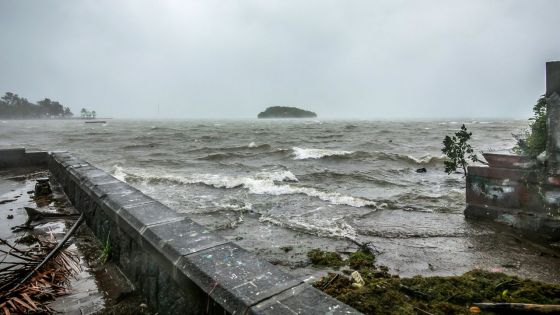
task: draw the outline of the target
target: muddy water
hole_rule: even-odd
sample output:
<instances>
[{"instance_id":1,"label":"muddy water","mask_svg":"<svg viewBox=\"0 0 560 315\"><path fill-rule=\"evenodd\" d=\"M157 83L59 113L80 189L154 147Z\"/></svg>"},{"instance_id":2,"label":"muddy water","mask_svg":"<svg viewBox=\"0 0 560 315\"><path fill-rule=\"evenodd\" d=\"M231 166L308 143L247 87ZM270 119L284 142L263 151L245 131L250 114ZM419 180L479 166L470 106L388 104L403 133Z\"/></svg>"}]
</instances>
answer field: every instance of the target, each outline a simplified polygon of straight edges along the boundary
<instances>
[{"instance_id":1,"label":"muddy water","mask_svg":"<svg viewBox=\"0 0 560 315\"><path fill-rule=\"evenodd\" d=\"M356 242L369 242L378 249L378 261L403 276L460 274L475 267L503 271L547 281L560 282L560 262L557 249L540 247L523 240L507 228L465 220L463 213L465 181L461 174L444 174L441 153L442 137L457 131L463 122L473 134L472 144L477 153L511 149L515 143L512 135L527 127L526 121L331 121L310 120L184 121L179 120L159 121L110 120L107 124L88 124L73 120L69 121L0 121L0 146L47 150L67 149L193 219L243 247L295 274L305 277L318 271L309 266L306 253L313 248L349 252L356 250ZM416 173L417 168L427 168L427 173Z\"/></svg>"}]
</instances>

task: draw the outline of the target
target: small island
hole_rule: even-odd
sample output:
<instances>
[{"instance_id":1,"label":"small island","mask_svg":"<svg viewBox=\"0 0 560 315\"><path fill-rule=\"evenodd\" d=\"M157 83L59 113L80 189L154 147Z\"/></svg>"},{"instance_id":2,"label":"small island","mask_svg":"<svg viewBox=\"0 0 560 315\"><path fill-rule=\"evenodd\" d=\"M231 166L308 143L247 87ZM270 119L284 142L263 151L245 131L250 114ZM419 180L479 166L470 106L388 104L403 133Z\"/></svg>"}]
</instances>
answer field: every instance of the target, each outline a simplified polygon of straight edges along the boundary
<instances>
[{"instance_id":1,"label":"small island","mask_svg":"<svg viewBox=\"0 0 560 315\"><path fill-rule=\"evenodd\" d=\"M301 109L295 107L273 106L274 107L269 107L264 111L258 114L258 119L267 118L313 118L317 117L317 114L313 112Z\"/></svg>"}]
</instances>

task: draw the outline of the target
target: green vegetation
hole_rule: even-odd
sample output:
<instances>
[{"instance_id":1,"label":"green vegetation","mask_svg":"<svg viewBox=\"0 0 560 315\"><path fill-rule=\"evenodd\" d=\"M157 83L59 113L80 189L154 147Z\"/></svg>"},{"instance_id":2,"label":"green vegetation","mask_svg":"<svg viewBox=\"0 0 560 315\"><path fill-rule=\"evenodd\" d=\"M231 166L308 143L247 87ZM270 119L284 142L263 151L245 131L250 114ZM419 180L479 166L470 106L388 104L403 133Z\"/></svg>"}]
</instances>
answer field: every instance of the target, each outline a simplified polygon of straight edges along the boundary
<instances>
[{"instance_id":1,"label":"green vegetation","mask_svg":"<svg viewBox=\"0 0 560 315\"><path fill-rule=\"evenodd\" d=\"M110 256L111 250L110 240L109 235L110 237L110 232L109 232L106 240L103 245L103 246L99 260L102 264L105 264Z\"/></svg>"},{"instance_id":2,"label":"green vegetation","mask_svg":"<svg viewBox=\"0 0 560 315\"><path fill-rule=\"evenodd\" d=\"M94 111L90 111L84 108L82 108L80 112L80 117L83 119L95 119L96 117L96 113L94 109Z\"/></svg>"},{"instance_id":3,"label":"green vegetation","mask_svg":"<svg viewBox=\"0 0 560 315\"><path fill-rule=\"evenodd\" d=\"M323 251L319 249L315 249L308 252L308 257L311 261L314 266L321 266L338 268L344 265L343 259L339 254L335 252L331 252Z\"/></svg>"},{"instance_id":4,"label":"green vegetation","mask_svg":"<svg viewBox=\"0 0 560 315\"><path fill-rule=\"evenodd\" d=\"M448 158L448 160L444 161L445 168L445 172L449 174L456 171L460 167L462 168L465 176L467 175L467 170L468 160L475 162L479 161L475 153L473 155L473 150L471 146L468 142L472 135L463 124L460 131L456 132L454 136L451 137L447 135L444 139L442 151Z\"/></svg>"},{"instance_id":5,"label":"green vegetation","mask_svg":"<svg viewBox=\"0 0 560 315\"><path fill-rule=\"evenodd\" d=\"M56 101L53 101L47 98L37 102L37 104L32 103L25 98L21 97L16 94L10 92L6 92L5 95L0 98L0 118L10 119L15 118L65 118L72 117L73 115L69 107L65 107L65 106Z\"/></svg>"},{"instance_id":6,"label":"green vegetation","mask_svg":"<svg viewBox=\"0 0 560 315\"><path fill-rule=\"evenodd\" d=\"M374 267L375 257L373 253L362 250L360 250L350 254L347 260L343 260L340 254L333 252L323 251L319 249L312 249L307 255L313 265L316 266L332 267L337 268L347 265L356 270L361 268Z\"/></svg>"},{"instance_id":7,"label":"green vegetation","mask_svg":"<svg viewBox=\"0 0 560 315\"><path fill-rule=\"evenodd\" d=\"M529 119L529 129L525 130L524 134L517 136L517 146L513 149L518 153L524 154L530 157L534 158L546 150L547 132L546 120L547 104L547 100L544 95L539 98L537 102L533 107L534 116Z\"/></svg>"},{"instance_id":8,"label":"green vegetation","mask_svg":"<svg viewBox=\"0 0 560 315\"><path fill-rule=\"evenodd\" d=\"M258 114L257 118L313 118L317 117L316 113L309 111L304 110L294 107L272 106L274 107L269 107L264 111Z\"/></svg>"},{"instance_id":9,"label":"green vegetation","mask_svg":"<svg viewBox=\"0 0 560 315\"><path fill-rule=\"evenodd\" d=\"M460 276L438 277L426 277L418 276L411 278L402 278L389 274L387 267L374 265L371 259L365 263L353 264L349 262L361 261L365 252L358 252L351 255L348 261L351 267L359 272L365 283L363 286L355 286L351 277L338 273L332 273L313 284L317 288L345 303L366 314L468 314L468 310L472 303L488 302L503 303L519 303L560 304L560 285L547 284L494 272L479 270L472 270ZM322 256L329 256L322 252Z\"/></svg>"},{"instance_id":10,"label":"green vegetation","mask_svg":"<svg viewBox=\"0 0 560 315\"><path fill-rule=\"evenodd\" d=\"M353 269L358 270L364 268L374 267L375 260L375 256L372 253L368 252L361 251L357 251L357 252L351 254L347 260L347 264Z\"/></svg>"}]
</instances>

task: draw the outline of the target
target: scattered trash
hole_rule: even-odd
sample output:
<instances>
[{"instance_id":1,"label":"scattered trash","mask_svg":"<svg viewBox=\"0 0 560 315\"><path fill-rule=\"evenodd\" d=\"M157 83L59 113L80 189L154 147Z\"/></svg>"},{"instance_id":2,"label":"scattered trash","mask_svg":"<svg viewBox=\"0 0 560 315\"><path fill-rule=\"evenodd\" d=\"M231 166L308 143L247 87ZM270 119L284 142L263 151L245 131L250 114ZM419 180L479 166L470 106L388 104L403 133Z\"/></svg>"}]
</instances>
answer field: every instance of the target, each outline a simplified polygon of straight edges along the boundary
<instances>
[{"instance_id":1,"label":"scattered trash","mask_svg":"<svg viewBox=\"0 0 560 315\"><path fill-rule=\"evenodd\" d=\"M353 280L352 286L355 288L360 288L364 286L365 284L365 282L358 271L355 271L351 273L351 276Z\"/></svg>"}]
</instances>

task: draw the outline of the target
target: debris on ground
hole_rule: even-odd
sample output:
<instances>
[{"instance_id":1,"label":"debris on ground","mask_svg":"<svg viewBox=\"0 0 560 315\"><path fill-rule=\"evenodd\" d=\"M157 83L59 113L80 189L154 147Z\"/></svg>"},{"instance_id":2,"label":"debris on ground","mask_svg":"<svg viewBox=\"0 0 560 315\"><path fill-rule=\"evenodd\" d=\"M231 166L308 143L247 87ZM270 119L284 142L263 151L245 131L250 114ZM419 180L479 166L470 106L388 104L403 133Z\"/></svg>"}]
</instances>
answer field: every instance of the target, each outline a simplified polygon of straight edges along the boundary
<instances>
[{"instance_id":1,"label":"debris on ground","mask_svg":"<svg viewBox=\"0 0 560 315\"><path fill-rule=\"evenodd\" d=\"M5 314L49 313L53 311L46 304L58 297L66 294L70 278L80 270L79 259L75 253L67 249L60 250L39 269L35 270L43 261L46 256L59 245L55 241L42 238L35 238L36 246L17 247L0 238L0 245L4 245L0 250L0 254L3 254L0 272L0 292L4 292L0 298L0 309ZM27 281L22 282L30 273L34 273Z\"/></svg>"},{"instance_id":2,"label":"debris on ground","mask_svg":"<svg viewBox=\"0 0 560 315\"><path fill-rule=\"evenodd\" d=\"M341 258L341 263L349 264L351 268L356 269L350 276L340 273L332 272L312 285L345 303L366 314L469 314L469 310L494 307L490 314L509 314L517 310L512 308L506 309L507 305L518 308L525 307L532 307L532 311L557 307L560 303L560 285L544 283L507 275L503 273L476 269L459 276L442 276L402 278L390 274L387 267L375 265L368 259L366 263L354 264L350 258L344 262ZM310 257L336 257L335 253L331 253L314 250ZM354 254L354 260L359 261L356 257L362 257L362 254ZM525 303L524 307L515 303ZM489 314L485 309L482 314Z\"/></svg>"}]
</instances>

